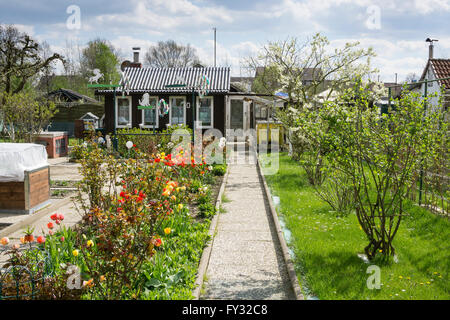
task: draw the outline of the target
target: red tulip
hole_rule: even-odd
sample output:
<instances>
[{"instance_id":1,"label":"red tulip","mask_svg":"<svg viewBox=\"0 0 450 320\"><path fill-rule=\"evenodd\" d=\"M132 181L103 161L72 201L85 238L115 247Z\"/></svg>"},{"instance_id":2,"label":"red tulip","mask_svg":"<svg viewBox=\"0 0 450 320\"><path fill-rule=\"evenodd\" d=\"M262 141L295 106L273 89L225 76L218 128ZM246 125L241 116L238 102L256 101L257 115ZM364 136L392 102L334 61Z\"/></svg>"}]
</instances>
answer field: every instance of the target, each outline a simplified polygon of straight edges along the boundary
<instances>
[{"instance_id":1,"label":"red tulip","mask_svg":"<svg viewBox=\"0 0 450 320\"><path fill-rule=\"evenodd\" d=\"M51 222L50 221L47 225L48 229L53 229L54 227L53 223Z\"/></svg>"},{"instance_id":2,"label":"red tulip","mask_svg":"<svg viewBox=\"0 0 450 320\"><path fill-rule=\"evenodd\" d=\"M46 243L45 242L46 240L44 236L40 236L35 240L40 244Z\"/></svg>"}]
</instances>

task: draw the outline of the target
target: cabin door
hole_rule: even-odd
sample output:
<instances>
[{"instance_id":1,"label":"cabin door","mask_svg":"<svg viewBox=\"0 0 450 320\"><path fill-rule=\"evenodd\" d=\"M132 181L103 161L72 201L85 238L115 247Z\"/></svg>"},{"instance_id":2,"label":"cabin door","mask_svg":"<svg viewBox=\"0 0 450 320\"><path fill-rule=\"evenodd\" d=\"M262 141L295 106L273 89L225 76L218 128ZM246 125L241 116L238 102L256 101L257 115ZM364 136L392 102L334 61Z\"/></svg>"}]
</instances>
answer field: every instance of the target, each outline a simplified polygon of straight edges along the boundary
<instances>
[{"instance_id":1,"label":"cabin door","mask_svg":"<svg viewBox=\"0 0 450 320\"><path fill-rule=\"evenodd\" d=\"M226 128L229 129L236 130L240 129L245 131L249 128L250 124L249 112L250 104L249 102L244 101L244 99L240 97L236 98L228 98L226 106Z\"/></svg>"}]
</instances>

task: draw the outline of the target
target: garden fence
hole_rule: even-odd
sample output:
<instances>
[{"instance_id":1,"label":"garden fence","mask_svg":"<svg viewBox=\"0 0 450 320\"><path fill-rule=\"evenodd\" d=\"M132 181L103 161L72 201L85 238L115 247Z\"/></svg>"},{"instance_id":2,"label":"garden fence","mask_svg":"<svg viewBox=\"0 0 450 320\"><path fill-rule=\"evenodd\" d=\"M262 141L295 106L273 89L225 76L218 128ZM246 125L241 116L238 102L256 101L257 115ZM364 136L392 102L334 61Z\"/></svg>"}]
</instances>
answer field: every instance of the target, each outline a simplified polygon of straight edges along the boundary
<instances>
[{"instance_id":1,"label":"garden fence","mask_svg":"<svg viewBox=\"0 0 450 320\"><path fill-rule=\"evenodd\" d=\"M54 267L48 251L42 249L30 244L20 245L18 251L23 260L16 259L14 263L9 259L9 261L0 262L0 300L28 300L36 299L40 285L44 282L46 278L52 276L54 272ZM11 248L3 247L0 250L0 258L5 258Z\"/></svg>"},{"instance_id":2,"label":"garden fence","mask_svg":"<svg viewBox=\"0 0 450 320\"><path fill-rule=\"evenodd\" d=\"M428 166L424 165L425 169L420 170L416 175L413 183L410 188L408 195L409 199L416 202L421 206L425 207L434 213L450 217L449 203L450 199L449 180L450 180L449 159L449 152L448 148L449 134L443 140L443 146L436 161ZM424 90L423 97L428 97L428 83L450 79L450 77L437 79L420 81L418 82L392 86L388 88L389 95L388 100L390 106L392 87L407 86L413 86L419 84L424 84ZM444 113L444 121L448 122L449 116L450 95L447 90L444 96L443 103ZM425 113L427 110L427 106L425 103Z\"/></svg>"}]
</instances>

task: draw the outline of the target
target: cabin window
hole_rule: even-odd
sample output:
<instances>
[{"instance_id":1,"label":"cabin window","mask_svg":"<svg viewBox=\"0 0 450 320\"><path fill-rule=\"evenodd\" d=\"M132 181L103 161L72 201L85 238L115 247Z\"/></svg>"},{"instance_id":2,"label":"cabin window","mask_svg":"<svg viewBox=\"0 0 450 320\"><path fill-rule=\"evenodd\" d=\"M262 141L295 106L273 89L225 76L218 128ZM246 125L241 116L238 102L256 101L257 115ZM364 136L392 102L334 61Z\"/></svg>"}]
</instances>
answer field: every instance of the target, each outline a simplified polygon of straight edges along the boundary
<instances>
[{"instance_id":1,"label":"cabin window","mask_svg":"<svg viewBox=\"0 0 450 320\"><path fill-rule=\"evenodd\" d=\"M169 104L170 110L170 124L172 125L185 124L186 108L185 110L186 102L186 98L184 97L170 97L170 106Z\"/></svg>"},{"instance_id":2,"label":"cabin window","mask_svg":"<svg viewBox=\"0 0 450 320\"><path fill-rule=\"evenodd\" d=\"M116 127L131 127L131 107L132 103L131 96L127 97L117 97L116 100Z\"/></svg>"},{"instance_id":3,"label":"cabin window","mask_svg":"<svg viewBox=\"0 0 450 320\"><path fill-rule=\"evenodd\" d=\"M198 97L197 100L197 115L196 119L199 123L197 128L213 128L213 97L204 97L202 98Z\"/></svg>"},{"instance_id":4,"label":"cabin window","mask_svg":"<svg viewBox=\"0 0 450 320\"><path fill-rule=\"evenodd\" d=\"M158 106L157 108L158 101L158 97L150 97L149 100L151 108L142 110L142 126L145 127L158 127Z\"/></svg>"},{"instance_id":5,"label":"cabin window","mask_svg":"<svg viewBox=\"0 0 450 320\"><path fill-rule=\"evenodd\" d=\"M255 107L255 118L258 119L267 119L267 107L257 104Z\"/></svg>"}]
</instances>

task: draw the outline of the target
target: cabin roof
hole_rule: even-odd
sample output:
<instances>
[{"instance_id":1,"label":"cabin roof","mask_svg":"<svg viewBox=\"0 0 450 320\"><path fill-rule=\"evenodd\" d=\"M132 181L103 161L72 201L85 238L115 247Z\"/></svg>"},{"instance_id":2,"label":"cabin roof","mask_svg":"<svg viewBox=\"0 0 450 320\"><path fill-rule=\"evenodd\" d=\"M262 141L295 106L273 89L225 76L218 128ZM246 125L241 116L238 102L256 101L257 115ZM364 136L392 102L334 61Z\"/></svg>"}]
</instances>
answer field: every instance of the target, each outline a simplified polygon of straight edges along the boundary
<instances>
[{"instance_id":1,"label":"cabin roof","mask_svg":"<svg viewBox=\"0 0 450 320\"><path fill-rule=\"evenodd\" d=\"M201 67L165 68L139 68L129 67L124 70L120 83L121 87L117 87L117 91L127 90L131 93L169 93L191 93L192 89L197 87L205 75L204 82L210 81L206 86L206 90L210 93L228 93L230 90L230 67ZM97 90L98 94L112 93L113 89ZM166 87L169 85L181 85L178 87Z\"/></svg>"}]
</instances>

